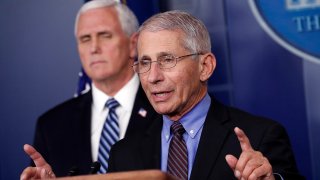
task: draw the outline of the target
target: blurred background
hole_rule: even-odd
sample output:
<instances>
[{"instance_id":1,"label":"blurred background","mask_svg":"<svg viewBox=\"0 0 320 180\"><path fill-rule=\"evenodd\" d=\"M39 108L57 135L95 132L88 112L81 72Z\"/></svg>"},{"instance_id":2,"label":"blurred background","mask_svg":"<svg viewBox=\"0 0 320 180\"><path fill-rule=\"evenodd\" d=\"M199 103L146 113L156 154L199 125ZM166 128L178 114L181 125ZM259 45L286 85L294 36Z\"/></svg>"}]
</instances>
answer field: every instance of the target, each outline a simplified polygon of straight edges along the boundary
<instances>
[{"instance_id":1,"label":"blurred background","mask_svg":"<svg viewBox=\"0 0 320 180\"><path fill-rule=\"evenodd\" d=\"M217 59L217 68L209 83L211 92L218 99L229 105L236 107L257 115L273 119L284 125L290 137L299 170L308 179L320 179L320 138L320 110L320 6L319 1L312 0L183 0L126 0L127 5L132 8L141 22L155 13L173 9L178 9L187 11L204 21L211 35L212 49ZM1 96L0 107L0 176L0 180L18 179L21 172L28 165L30 160L23 152L23 144L32 142L37 118L47 110L67 99L72 98L76 91L79 78L78 74L81 69L74 36L74 21L77 11L84 2L83 0L27 0L0 0L0 79L1 85L0 92Z\"/></svg>"}]
</instances>

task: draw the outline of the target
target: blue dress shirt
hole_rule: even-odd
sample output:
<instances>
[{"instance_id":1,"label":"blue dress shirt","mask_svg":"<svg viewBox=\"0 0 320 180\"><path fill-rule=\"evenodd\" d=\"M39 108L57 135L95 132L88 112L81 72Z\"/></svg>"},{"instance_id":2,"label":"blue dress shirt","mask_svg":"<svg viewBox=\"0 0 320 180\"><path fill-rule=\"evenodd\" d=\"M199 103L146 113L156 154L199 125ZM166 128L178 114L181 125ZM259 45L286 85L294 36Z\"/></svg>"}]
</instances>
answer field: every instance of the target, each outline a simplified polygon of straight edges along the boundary
<instances>
[{"instance_id":1,"label":"blue dress shirt","mask_svg":"<svg viewBox=\"0 0 320 180\"><path fill-rule=\"evenodd\" d=\"M179 121L183 126L186 131L187 132L182 135L186 143L188 151L188 178L190 178L192 167L195 157L200 139L203 126L205 120L211 103L211 98L207 93L206 96L189 112L182 117ZM174 121L170 120L168 116L163 115L163 124L161 136L162 149L161 154L161 170L165 172L167 171L167 166L168 152L170 143L172 136L170 132L170 127Z\"/></svg>"}]
</instances>

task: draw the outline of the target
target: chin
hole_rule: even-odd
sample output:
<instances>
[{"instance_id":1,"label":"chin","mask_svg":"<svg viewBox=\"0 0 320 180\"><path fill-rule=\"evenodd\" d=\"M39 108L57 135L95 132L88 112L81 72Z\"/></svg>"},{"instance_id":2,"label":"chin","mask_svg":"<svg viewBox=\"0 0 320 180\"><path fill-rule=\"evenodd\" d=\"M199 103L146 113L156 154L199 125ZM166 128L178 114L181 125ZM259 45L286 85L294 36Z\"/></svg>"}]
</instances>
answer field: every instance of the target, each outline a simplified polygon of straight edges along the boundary
<instances>
[{"instance_id":1,"label":"chin","mask_svg":"<svg viewBox=\"0 0 320 180\"><path fill-rule=\"evenodd\" d=\"M165 115L169 114L170 112L168 108L164 107L161 107L157 106L159 107L154 106L155 111L160 114Z\"/></svg>"}]
</instances>

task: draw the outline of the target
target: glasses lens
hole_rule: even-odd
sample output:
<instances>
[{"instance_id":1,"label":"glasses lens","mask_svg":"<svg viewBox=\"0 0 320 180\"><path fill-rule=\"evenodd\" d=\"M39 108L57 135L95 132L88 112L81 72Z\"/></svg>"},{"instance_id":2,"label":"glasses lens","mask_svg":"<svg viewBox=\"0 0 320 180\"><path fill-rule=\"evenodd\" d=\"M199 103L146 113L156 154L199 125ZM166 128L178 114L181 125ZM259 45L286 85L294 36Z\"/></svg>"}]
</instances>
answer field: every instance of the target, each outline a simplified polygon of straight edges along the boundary
<instances>
[{"instance_id":1,"label":"glasses lens","mask_svg":"<svg viewBox=\"0 0 320 180\"><path fill-rule=\"evenodd\" d=\"M161 68L163 69L167 68L171 68L175 66L176 62L176 58L172 55L164 55L166 56L161 56L158 58L158 62Z\"/></svg>"},{"instance_id":2,"label":"glasses lens","mask_svg":"<svg viewBox=\"0 0 320 180\"><path fill-rule=\"evenodd\" d=\"M136 72L138 73L142 73L148 71L150 67L150 60L139 60L136 66Z\"/></svg>"}]
</instances>

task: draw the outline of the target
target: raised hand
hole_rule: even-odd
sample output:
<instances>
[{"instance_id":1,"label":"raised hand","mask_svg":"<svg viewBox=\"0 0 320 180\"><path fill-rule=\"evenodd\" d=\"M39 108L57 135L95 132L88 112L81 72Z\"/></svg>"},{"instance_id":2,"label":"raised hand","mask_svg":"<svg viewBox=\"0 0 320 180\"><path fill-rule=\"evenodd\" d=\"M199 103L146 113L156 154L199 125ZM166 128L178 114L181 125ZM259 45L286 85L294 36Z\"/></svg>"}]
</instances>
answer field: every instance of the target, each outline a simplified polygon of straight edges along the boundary
<instances>
[{"instance_id":1,"label":"raised hand","mask_svg":"<svg viewBox=\"0 0 320 180\"><path fill-rule=\"evenodd\" d=\"M227 154L225 158L229 166L234 172L236 178L243 180L257 180L255 179L264 180L273 180L275 179L273 174L272 167L267 158L263 156L264 155L260 152L253 149L247 136L246 135L240 128L236 127L234 130L235 134L236 134L241 146L242 152L238 160L234 155Z\"/></svg>"},{"instance_id":2,"label":"raised hand","mask_svg":"<svg viewBox=\"0 0 320 180\"><path fill-rule=\"evenodd\" d=\"M24 148L24 150L29 156L33 161L36 166L37 167L28 167L24 169L20 176L20 180L39 179L47 179L54 178L56 177L52 170L51 166L47 163L40 153L33 147L31 145L25 144L23 148Z\"/></svg>"}]
</instances>

